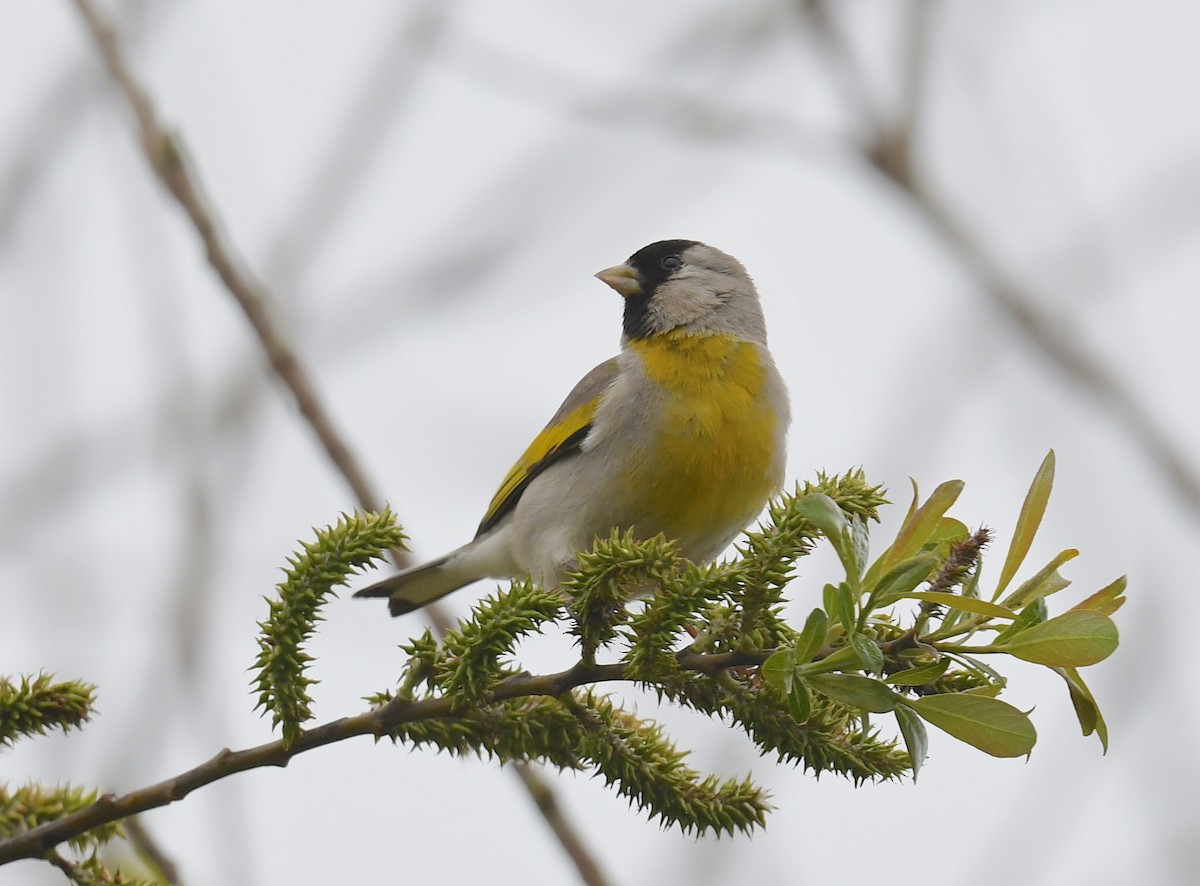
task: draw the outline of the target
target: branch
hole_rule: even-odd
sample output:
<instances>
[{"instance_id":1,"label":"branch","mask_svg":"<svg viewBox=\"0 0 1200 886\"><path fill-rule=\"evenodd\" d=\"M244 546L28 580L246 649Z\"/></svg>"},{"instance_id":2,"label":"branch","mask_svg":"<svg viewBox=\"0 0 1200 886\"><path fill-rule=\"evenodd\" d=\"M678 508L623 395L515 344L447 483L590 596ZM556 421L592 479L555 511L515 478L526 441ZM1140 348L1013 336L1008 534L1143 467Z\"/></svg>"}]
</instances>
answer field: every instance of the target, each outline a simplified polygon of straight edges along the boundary
<instances>
[{"instance_id":1,"label":"branch","mask_svg":"<svg viewBox=\"0 0 1200 886\"><path fill-rule=\"evenodd\" d=\"M122 54L113 29L89 0L72 0L82 15L114 81L126 97L136 117L142 149L155 174L187 214L202 241L210 264L243 310L266 353L272 368L293 394L300 412L311 426L331 460L346 479L364 510L377 512L383 507L350 449L334 425L315 390L303 364L270 315L267 293L242 266L232 245L225 236L195 171L191 168L181 139L161 126L148 95L134 77Z\"/></svg>"},{"instance_id":2,"label":"branch","mask_svg":"<svg viewBox=\"0 0 1200 886\"><path fill-rule=\"evenodd\" d=\"M565 817L555 794L545 779L527 763L515 760L512 767L524 783L538 810L559 840L564 850L575 866L583 882L589 886L604 886L607 882L596 861L582 843L573 827Z\"/></svg>"},{"instance_id":3,"label":"branch","mask_svg":"<svg viewBox=\"0 0 1200 886\"><path fill-rule=\"evenodd\" d=\"M974 277L983 290L1035 347L1062 375L1109 407L1118 424L1135 440L1172 489L1194 513L1200 513L1200 476L1169 436L1162 424L1107 362L1089 350L1068 327L1037 307L1036 299L1009 275L957 218L917 182L893 178L959 261Z\"/></svg>"},{"instance_id":4,"label":"branch","mask_svg":"<svg viewBox=\"0 0 1200 886\"><path fill-rule=\"evenodd\" d=\"M106 794L81 810L39 826L0 843L0 865L26 858L43 858L53 847L95 828L182 800L193 791L240 772L269 766L286 767L294 756L326 745L359 736L386 737L400 725L423 720L452 718L462 714L457 700L439 696L412 701L399 698L364 713L339 719L300 733L289 745L280 740L238 751L224 749L202 764L168 779L122 795ZM537 696L560 696L576 687L604 682L632 681L628 664L586 664L582 662L567 670L549 675L519 675L499 682L490 698L495 701ZM675 656L681 669L708 675L732 667L761 664L774 650L703 654L684 651ZM598 877L598 867L583 853L582 858L570 853L584 874L584 861ZM533 795L544 815L545 795ZM588 883L604 882L593 877Z\"/></svg>"},{"instance_id":5,"label":"branch","mask_svg":"<svg viewBox=\"0 0 1200 886\"><path fill-rule=\"evenodd\" d=\"M157 118L147 93L135 79L124 58L113 30L89 0L72 0L83 17L115 82L125 95L136 115L143 152L156 175L184 209L204 244L208 260L245 313L266 352L273 369L292 392L301 413L317 435L331 461L347 481L364 511L379 512L382 499L377 495L319 399L301 362L275 325L267 308L267 298L260 285L239 267L232 246L223 235L197 176L185 161L186 153L179 139L166 131ZM548 801L553 789L530 768L523 766L514 769L587 884L602 886L603 880L596 865L555 804ZM443 635L451 622L435 604L425 611ZM408 565L412 560L401 550L392 553L398 566Z\"/></svg>"},{"instance_id":6,"label":"branch","mask_svg":"<svg viewBox=\"0 0 1200 886\"><path fill-rule=\"evenodd\" d=\"M154 837L147 831L139 818L135 816L123 822L126 837L143 861L150 866L158 879L172 886L180 886L180 879L177 866L174 861L165 851Z\"/></svg>"},{"instance_id":7,"label":"branch","mask_svg":"<svg viewBox=\"0 0 1200 886\"><path fill-rule=\"evenodd\" d=\"M913 149L925 96L927 63L920 57L927 54L932 19L937 10L931 0L920 0L910 14L903 107L899 120L888 126L873 109L864 78L853 53L830 22L828 0L808 0L806 10L816 13L816 31L833 57L839 61L849 86L855 91L873 139L861 148L872 165L904 195L955 260L1043 357L1064 377L1109 406L1116 423L1135 439L1170 487L1194 513L1200 513L1200 474L1125 380L1099 355L1092 352L1069 328L1038 307L1038 298L1018 281L921 178Z\"/></svg>"}]
</instances>

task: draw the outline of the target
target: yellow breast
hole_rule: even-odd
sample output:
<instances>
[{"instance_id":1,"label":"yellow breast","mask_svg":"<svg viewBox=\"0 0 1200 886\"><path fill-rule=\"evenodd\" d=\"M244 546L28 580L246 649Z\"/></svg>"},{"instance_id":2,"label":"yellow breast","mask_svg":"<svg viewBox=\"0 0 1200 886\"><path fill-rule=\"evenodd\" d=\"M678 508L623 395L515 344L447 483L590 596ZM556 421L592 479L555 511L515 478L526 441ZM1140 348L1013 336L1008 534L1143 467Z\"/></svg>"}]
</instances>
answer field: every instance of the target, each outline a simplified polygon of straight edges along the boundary
<instances>
[{"instance_id":1,"label":"yellow breast","mask_svg":"<svg viewBox=\"0 0 1200 886\"><path fill-rule=\"evenodd\" d=\"M774 386L757 345L724 335L692 336L673 333L632 341L628 347L639 356L645 375L665 393L665 414L651 445L652 455L632 472L629 493L637 503L642 531L653 528L682 541L732 532L748 523L779 488L783 466L782 449L783 419L770 399Z\"/></svg>"}]
</instances>

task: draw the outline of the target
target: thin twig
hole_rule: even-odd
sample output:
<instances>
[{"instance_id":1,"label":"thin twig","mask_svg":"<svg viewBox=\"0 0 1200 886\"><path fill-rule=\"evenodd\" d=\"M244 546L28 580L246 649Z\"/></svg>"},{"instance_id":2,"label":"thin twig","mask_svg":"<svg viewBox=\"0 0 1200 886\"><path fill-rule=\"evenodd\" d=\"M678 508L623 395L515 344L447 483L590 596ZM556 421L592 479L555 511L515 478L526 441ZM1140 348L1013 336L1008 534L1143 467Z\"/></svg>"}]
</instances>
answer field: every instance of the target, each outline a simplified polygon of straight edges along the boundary
<instances>
[{"instance_id":1,"label":"thin twig","mask_svg":"<svg viewBox=\"0 0 1200 886\"><path fill-rule=\"evenodd\" d=\"M970 274L984 294L1008 317L1015 327L1059 373L1106 405L1115 422L1139 444L1149 461L1194 515L1200 515L1200 474L1133 389L1102 357L1092 352L1069 327L1038 307L1038 301L969 229L921 178L911 147L919 134L910 128L920 121L920 108L925 96L927 62L910 58L906 60L908 74L901 118L887 126L877 116L864 122L875 136L863 149L867 158L910 202L959 265ZM866 83L851 50L830 25L826 0L808 0L807 7L818 13L816 32L824 38L831 53L842 58L840 63L849 84L864 94L859 97L864 114L872 114ZM928 54L929 31L936 8L929 0L919 0L911 13L908 52Z\"/></svg>"},{"instance_id":2,"label":"thin twig","mask_svg":"<svg viewBox=\"0 0 1200 886\"><path fill-rule=\"evenodd\" d=\"M398 25L366 70L365 81L352 91L357 96L340 119L332 121L329 127L334 139L288 215L289 223L269 251L264 276L278 290L287 290L301 277L337 226L345 211L364 184L370 181L369 172L388 142L386 138L414 103L410 100L417 92L417 87L455 5L447 0L423 0L396 6Z\"/></svg>"},{"instance_id":3,"label":"thin twig","mask_svg":"<svg viewBox=\"0 0 1200 886\"><path fill-rule=\"evenodd\" d=\"M298 754L357 736L386 737L402 725L423 720L452 718L461 715L459 700L444 696L410 700L398 697L377 708L302 731L289 746L280 740L237 751L224 749L202 764L158 783L121 795L105 794L89 806L0 842L0 865L21 859L42 857L54 847L95 828L182 800L193 791L243 771L271 766L284 767ZM498 682L491 696L495 702L540 696L559 697L577 687L605 682L633 680L628 663L591 664L581 663L555 674L514 676ZM758 650L751 652L697 653L685 649L675 656L680 669L702 674L711 674L734 667L762 664L775 650Z\"/></svg>"},{"instance_id":4,"label":"thin twig","mask_svg":"<svg viewBox=\"0 0 1200 886\"><path fill-rule=\"evenodd\" d=\"M258 336L274 370L292 392L302 415L312 426L334 465L345 477L365 511L380 511L381 503L319 399L301 363L272 321L263 289L247 275L234 258L234 251L223 235L194 171L188 166L181 141L164 129L157 119L147 93L134 78L122 54L114 32L89 0L72 0L84 18L112 76L128 100L136 115L144 153L159 179L183 207L203 241L209 261L242 308ZM529 766L518 766L513 769L588 886L604 886L598 866L560 810L548 783ZM447 630L451 620L437 607L432 605L425 610L441 634ZM394 552L398 566L411 562L404 552Z\"/></svg>"},{"instance_id":5,"label":"thin twig","mask_svg":"<svg viewBox=\"0 0 1200 886\"><path fill-rule=\"evenodd\" d=\"M162 849L155 838L145 829L139 817L133 815L123 822L125 835L144 862L151 866L158 879L164 881L171 886L180 886L180 880L176 864Z\"/></svg>"},{"instance_id":6,"label":"thin twig","mask_svg":"<svg viewBox=\"0 0 1200 886\"><path fill-rule=\"evenodd\" d=\"M184 209L203 242L209 262L242 309L258 337L272 367L294 396L298 409L315 432L330 459L346 479L363 509L377 513L382 507L353 454L331 420L297 354L284 337L271 316L265 291L242 266L232 245L224 235L195 172L188 162L180 139L160 125L148 95L134 77L123 56L112 28L89 0L72 0L84 19L111 75L136 115L142 150L158 178Z\"/></svg>"},{"instance_id":7,"label":"thin twig","mask_svg":"<svg viewBox=\"0 0 1200 886\"><path fill-rule=\"evenodd\" d=\"M95 97L104 93L103 84L97 81L93 62L83 63L76 61L58 74L55 80L29 104L34 110L23 132L6 134L6 153L13 159L8 168L0 172L0 249L6 246L26 207L60 156L77 143L76 130L89 118L86 112ZM160 28L167 18L185 5L180 3L148 3L143 0L122 0L114 5L113 16L125 33L132 33L134 40L144 41L152 30ZM22 90L31 90L35 87L31 81L23 85Z\"/></svg>"},{"instance_id":8,"label":"thin twig","mask_svg":"<svg viewBox=\"0 0 1200 886\"><path fill-rule=\"evenodd\" d=\"M1139 445L1150 462L1166 480L1168 485L1196 515L1200 515L1200 475L1171 439L1159 420L1143 403L1121 376L1101 358L1090 351L1067 326L1036 306L1034 298L1009 275L975 237L943 205L915 182L906 190L923 215L964 267L970 270L984 291L1046 359L1070 381L1107 405L1112 416Z\"/></svg>"},{"instance_id":9,"label":"thin twig","mask_svg":"<svg viewBox=\"0 0 1200 886\"><path fill-rule=\"evenodd\" d=\"M536 806L559 840L564 850L574 864L583 882L589 886L604 886L608 882L595 859L581 842L575 829L565 817L556 795L547 782L531 765L522 761L514 761L513 768L524 782Z\"/></svg>"}]
</instances>

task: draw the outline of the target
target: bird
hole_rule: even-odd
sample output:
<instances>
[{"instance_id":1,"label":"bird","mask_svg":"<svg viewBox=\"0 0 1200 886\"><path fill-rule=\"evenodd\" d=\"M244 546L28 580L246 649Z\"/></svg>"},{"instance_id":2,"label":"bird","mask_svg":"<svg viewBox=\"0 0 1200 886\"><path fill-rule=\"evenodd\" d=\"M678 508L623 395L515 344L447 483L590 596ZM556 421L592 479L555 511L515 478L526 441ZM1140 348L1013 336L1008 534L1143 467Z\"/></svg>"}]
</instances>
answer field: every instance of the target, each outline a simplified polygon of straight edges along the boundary
<instances>
[{"instance_id":1,"label":"bird","mask_svg":"<svg viewBox=\"0 0 1200 886\"><path fill-rule=\"evenodd\" d=\"M643 540L661 534L676 542L679 555L698 564L715 560L782 487L790 413L787 389L767 347L766 327L758 291L739 260L698 240L674 239L655 242L594 275L624 298L620 353L583 376L501 482L470 542L432 561L403 570L357 592L354 597L388 597L391 616L405 615L477 580L529 578L555 589L578 564L577 555L618 530Z\"/></svg>"}]
</instances>

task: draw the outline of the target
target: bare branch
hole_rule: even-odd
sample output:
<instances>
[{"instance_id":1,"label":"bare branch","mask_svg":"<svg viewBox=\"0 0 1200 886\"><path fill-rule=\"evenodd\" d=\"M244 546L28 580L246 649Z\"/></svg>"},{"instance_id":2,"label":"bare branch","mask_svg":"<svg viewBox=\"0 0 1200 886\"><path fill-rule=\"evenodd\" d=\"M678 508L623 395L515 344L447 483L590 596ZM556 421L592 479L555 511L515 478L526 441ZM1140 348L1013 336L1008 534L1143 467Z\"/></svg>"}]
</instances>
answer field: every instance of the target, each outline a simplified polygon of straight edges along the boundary
<instances>
[{"instance_id":1,"label":"bare branch","mask_svg":"<svg viewBox=\"0 0 1200 886\"><path fill-rule=\"evenodd\" d=\"M128 100L136 116L142 149L157 177L181 205L202 240L210 264L241 307L264 348L273 370L289 388L302 415L313 429L332 462L344 476L364 510L379 511L383 505L370 486L355 457L333 423L314 388L305 367L272 318L264 290L241 265L231 244L223 233L179 139L160 124L147 93L134 78L120 50L115 33L89 0L73 0L83 17L113 79Z\"/></svg>"},{"instance_id":2,"label":"bare branch","mask_svg":"<svg viewBox=\"0 0 1200 886\"><path fill-rule=\"evenodd\" d=\"M361 506L368 511L379 511L382 504L319 399L305 369L272 320L263 288L240 267L231 244L223 237L197 177L187 164L182 143L164 129L157 119L146 91L137 83L123 57L114 33L89 0L73 0L86 22L112 76L129 101L137 119L143 150L155 173L187 213L204 244L209 261L245 313L266 352L274 371L291 390L302 415L312 426L330 458L352 488ZM598 867L553 800L551 787L528 767L516 767L516 773L586 883L601 886L604 882ZM451 622L436 605L425 610L439 632L445 634ZM406 565L411 559L402 551L393 552L398 565Z\"/></svg>"},{"instance_id":3,"label":"bare branch","mask_svg":"<svg viewBox=\"0 0 1200 886\"><path fill-rule=\"evenodd\" d=\"M348 204L369 177L368 173L386 143L386 137L412 105L411 98L432 52L436 48L454 5L446 0L425 0L396 7L397 22L392 37L369 67L356 99L350 103L344 116L329 128L336 137L288 214L289 221L271 249L264 278L283 290L302 276L343 215Z\"/></svg>"},{"instance_id":4,"label":"bare branch","mask_svg":"<svg viewBox=\"0 0 1200 886\"><path fill-rule=\"evenodd\" d=\"M1102 359L1090 351L1067 326L1036 306L1036 300L1006 272L981 244L944 206L916 183L907 189L897 182L912 198L915 205L963 266L970 271L985 293L1054 367L1069 380L1108 406L1114 419L1140 446L1148 459L1164 478L1169 486L1193 512L1200 514L1200 475L1171 439L1156 416L1146 408L1131 387Z\"/></svg>"},{"instance_id":5,"label":"bare branch","mask_svg":"<svg viewBox=\"0 0 1200 886\"><path fill-rule=\"evenodd\" d=\"M87 119L86 111L95 98L106 93L105 84L97 80L94 62L89 59L85 63L77 60L59 74L31 106L36 108L24 132L15 138L6 135L14 159L7 169L0 172L0 249L5 246L29 201L56 161L68 147L76 144L75 130ZM133 39L145 39L148 33L162 26L169 16L185 5L180 3L148 3L143 0L123 0L115 5L114 17L125 33L133 35ZM33 83L25 83L21 89L33 89Z\"/></svg>"},{"instance_id":6,"label":"bare branch","mask_svg":"<svg viewBox=\"0 0 1200 886\"><path fill-rule=\"evenodd\" d=\"M917 133L910 128L918 123L925 92L924 61L910 57L912 53L928 54L929 32L935 8L930 0L917 0L909 22L906 95L901 119L889 127L876 115L865 121L875 139L862 148L871 164L905 195L933 232L940 236L949 254L972 276L982 291L1061 375L1108 406L1116 423L1140 445L1145 455L1187 507L1200 515L1200 474L1175 444L1155 415L1144 406L1130 385L1099 356L1091 352L1069 328L1038 307L1037 300L920 178L911 147ZM865 93L858 98L864 114L873 114L864 79L849 48L830 23L826 0L806 0L805 9L814 15L818 33L825 39L829 52L841 58L839 63L849 83Z\"/></svg>"},{"instance_id":7,"label":"bare branch","mask_svg":"<svg viewBox=\"0 0 1200 886\"><path fill-rule=\"evenodd\" d=\"M161 847L157 841L145 828L137 816L126 819L124 825L126 837L144 861L150 865L159 879L173 886L181 886L177 866Z\"/></svg>"},{"instance_id":8,"label":"bare branch","mask_svg":"<svg viewBox=\"0 0 1200 886\"><path fill-rule=\"evenodd\" d=\"M608 882L595 859L581 842L577 832L566 818L554 792L546 780L529 764L518 761L513 763L513 768L524 783L538 809L559 840L564 850L574 864L583 882L589 886L604 886Z\"/></svg>"}]
</instances>

